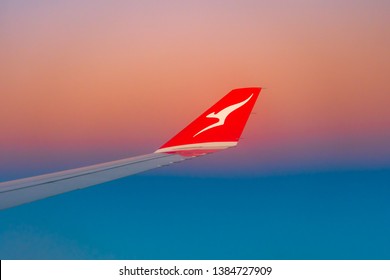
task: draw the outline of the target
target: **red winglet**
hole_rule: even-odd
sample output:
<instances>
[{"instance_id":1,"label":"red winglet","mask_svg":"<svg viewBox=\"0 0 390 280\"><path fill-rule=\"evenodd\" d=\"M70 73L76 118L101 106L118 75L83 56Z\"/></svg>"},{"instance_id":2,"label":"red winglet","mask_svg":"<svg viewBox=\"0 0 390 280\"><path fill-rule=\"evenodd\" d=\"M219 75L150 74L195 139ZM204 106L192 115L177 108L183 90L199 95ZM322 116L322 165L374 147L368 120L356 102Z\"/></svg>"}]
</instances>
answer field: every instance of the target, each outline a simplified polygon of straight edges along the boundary
<instances>
[{"instance_id":1,"label":"red winglet","mask_svg":"<svg viewBox=\"0 0 390 280\"><path fill-rule=\"evenodd\" d=\"M164 152L165 153L179 153L189 155L196 155L208 153L213 151L230 147L237 145L239 139L260 92L262 88L256 87L251 88L245 88L235 89L230 92L171 139L159 148L156 153Z\"/></svg>"}]
</instances>

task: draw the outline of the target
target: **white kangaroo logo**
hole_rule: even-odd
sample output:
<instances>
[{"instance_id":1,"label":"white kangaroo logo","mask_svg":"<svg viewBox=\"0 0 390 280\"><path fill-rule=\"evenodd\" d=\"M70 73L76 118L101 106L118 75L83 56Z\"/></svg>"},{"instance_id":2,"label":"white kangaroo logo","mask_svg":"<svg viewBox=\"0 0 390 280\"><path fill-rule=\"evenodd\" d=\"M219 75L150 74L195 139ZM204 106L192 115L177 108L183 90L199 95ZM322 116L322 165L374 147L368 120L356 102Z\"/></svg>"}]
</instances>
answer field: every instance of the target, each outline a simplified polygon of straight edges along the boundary
<instances>
[{"instance_id":1,"label":"white kangaroo logo","mask_svg":"<svg viewBox=\"0 0 390 280\"><path fill-rule=\"evenodd\" d=\"M231 105L222 110L217 113L213 112L206 116L208 118L217 118L218 120L219 121L203 129L194 135L193 137L195 137L201 133L215 127L224 125L226 119L231 113L244 105L252 98L253 94L247 98L247 99L239 103Z\"/></svg>"}]
</instances>

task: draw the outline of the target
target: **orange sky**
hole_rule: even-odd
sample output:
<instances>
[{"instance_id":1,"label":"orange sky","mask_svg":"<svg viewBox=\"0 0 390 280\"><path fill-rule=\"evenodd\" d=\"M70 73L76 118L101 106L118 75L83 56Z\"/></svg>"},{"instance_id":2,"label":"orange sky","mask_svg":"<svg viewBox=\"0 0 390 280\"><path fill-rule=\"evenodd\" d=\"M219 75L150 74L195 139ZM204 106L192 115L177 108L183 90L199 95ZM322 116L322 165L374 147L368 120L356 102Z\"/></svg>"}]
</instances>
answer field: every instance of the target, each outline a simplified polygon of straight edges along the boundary
<instances>
[{"instance_id":1,"label":"orange sky","mask_svg":"<svg viewBox=\"0 0 390 280\"><path fill-rule=\"evenodd\" d=\"M390 36L388 36L390 5L387 1L296 1L274 1L267 3L256 1L163 1L145 1L141 3L86 1L65 1L59 4L48 1L3 1L0 5L0 150L3 155L0 166L9 166L10 161L17 166L24 161L36 162L38 154L42 164L63 159L71 161L106 160L154 150L213 103L233 88L249 86L266 86L256 106L257 114L252 117L244 134L246 144L241 149L255 151L249 162L253 165L265 166L263 158L272 161L275 168L284 167L283 162L298 162L298 165L286 164L284 168L308 168L315 161L331 166L338 163L381 166L390 164L390 86L388 80L390 69ZM51 158L55 151L57 159Z\"/></svg>"}]
</instances>

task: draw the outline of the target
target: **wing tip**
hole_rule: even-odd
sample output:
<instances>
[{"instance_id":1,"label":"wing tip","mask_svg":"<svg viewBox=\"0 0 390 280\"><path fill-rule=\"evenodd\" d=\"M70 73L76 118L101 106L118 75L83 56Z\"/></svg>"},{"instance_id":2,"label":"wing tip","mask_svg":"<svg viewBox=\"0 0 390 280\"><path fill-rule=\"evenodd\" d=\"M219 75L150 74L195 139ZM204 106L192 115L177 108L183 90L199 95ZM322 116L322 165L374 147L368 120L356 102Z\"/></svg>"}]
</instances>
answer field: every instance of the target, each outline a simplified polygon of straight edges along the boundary
<instances>
[{"instance_id":1,"label":"wing tip","mask_svg":"<svg viewBox=\"0 0 390 280\"><path fill-rule=\"evenodd\" d=\"M245 87L233 89L197 118L157 150L156 153L176 153L179 151L199 150L200 151L210 150L214 151L219 150L236 145L243 131L250 114L262 88L258 87Z\"/></svg>"}]
</instances>

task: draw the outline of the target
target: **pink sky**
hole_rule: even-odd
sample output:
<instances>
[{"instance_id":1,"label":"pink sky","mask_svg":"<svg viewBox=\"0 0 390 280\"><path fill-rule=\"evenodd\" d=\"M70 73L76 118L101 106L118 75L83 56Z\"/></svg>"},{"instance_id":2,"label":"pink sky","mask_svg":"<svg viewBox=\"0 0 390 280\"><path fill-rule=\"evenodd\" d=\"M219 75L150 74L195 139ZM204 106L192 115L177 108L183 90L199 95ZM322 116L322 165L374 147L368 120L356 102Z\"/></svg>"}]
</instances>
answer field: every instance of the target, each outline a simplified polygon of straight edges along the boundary
<instances>
[{"instance_id":1,"label":"pink sky","mask_svg":"<svg viewBox=\"0 0 390 280\"><path fill-rule=\"evenodd\" d=\"M264 87L255 109L257 113L251 117L238 149L194 165L211 164L235 158L240 160L240 165L255 173L347 167L384 167L390 165L390 84L388 80L390 69L390 39L388 35L390 7L389 1L271 1L144 1L139 3L88 1L65 1L59 4L48 1L3 1L0 5L0 154L0 166L7 174L22 169L40 171L115 159L153 151L230 90L237 87L254 86Z\"/></svg>"}]
</instances>

